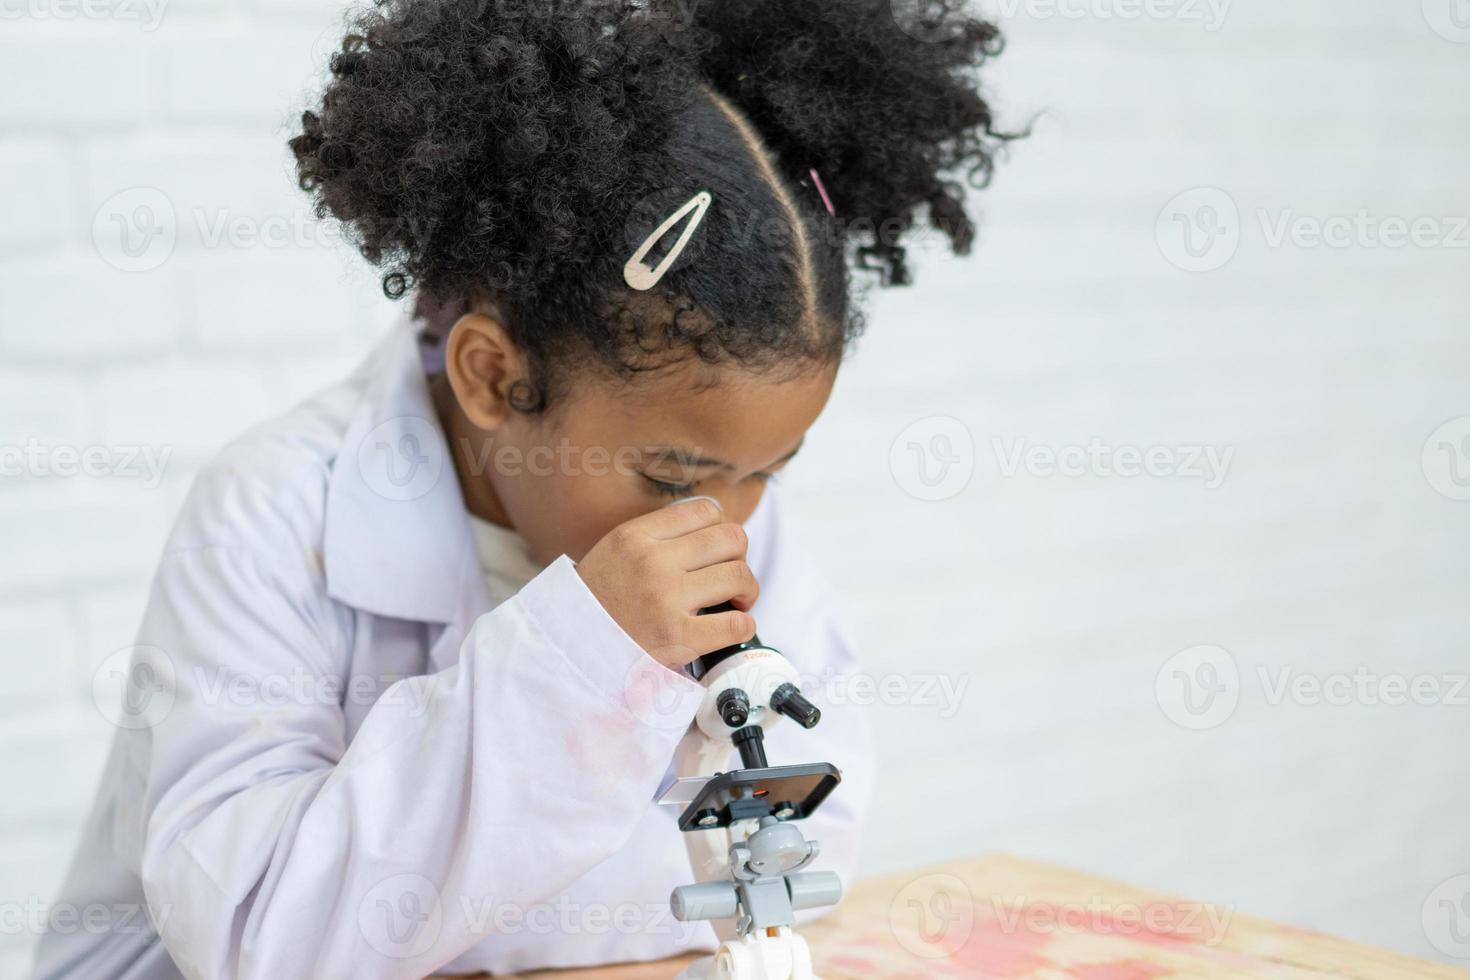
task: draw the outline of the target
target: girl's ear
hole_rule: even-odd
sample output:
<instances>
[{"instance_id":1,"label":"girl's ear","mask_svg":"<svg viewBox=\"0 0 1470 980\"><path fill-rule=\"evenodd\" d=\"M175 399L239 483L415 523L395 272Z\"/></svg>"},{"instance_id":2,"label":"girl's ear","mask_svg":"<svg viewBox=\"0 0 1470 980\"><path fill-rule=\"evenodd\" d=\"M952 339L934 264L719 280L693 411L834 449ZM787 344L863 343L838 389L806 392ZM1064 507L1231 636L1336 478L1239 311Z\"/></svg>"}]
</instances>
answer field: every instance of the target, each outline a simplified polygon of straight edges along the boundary
<instances>
[{"instance_id":1,"label":"girl's ear","mask_svg":"<svg viewBox=\"0 0 1470 980\"><path fill-rule=\"evenodd\" d=\"M470 422L479 429L490 431L499 427L512 412L510 394L512 383L526 376L526 361L500 321L483 313L470 313L461 317L452 328L445 345L446 375L460 407Z\"/></svg>"}]
</instances>

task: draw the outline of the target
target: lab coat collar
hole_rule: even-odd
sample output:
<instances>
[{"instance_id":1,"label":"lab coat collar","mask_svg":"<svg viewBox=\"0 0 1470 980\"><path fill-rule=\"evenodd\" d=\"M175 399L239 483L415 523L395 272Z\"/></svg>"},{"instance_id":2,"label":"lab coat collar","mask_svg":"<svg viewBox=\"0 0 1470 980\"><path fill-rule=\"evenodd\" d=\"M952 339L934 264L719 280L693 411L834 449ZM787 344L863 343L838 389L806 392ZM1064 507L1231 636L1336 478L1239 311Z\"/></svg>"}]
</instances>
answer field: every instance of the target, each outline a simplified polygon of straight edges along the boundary
<instances>
[{"instance_id":1,"label":"lab coat collar","mask_svg":"<svg viewBox=\"0 0 1470 980\"><path fill-rule=\"evenodd\" d=\"M336 600L377 615L406 620L464 626L490 605L474 549L467 513L446 439L433 405L414 330L400 323L361 367L356 380L361 394L332 467L326 506L323 552L328 594Z\"/></svg>"}]
</instances>

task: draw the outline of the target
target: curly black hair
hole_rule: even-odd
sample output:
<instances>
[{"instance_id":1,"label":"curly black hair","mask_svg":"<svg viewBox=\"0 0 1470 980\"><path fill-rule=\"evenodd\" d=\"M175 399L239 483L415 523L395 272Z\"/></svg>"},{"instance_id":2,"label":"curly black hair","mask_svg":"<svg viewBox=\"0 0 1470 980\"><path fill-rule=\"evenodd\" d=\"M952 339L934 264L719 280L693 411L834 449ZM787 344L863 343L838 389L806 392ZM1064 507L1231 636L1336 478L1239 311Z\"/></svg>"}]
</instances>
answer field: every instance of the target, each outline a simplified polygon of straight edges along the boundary
<instances>
[{"instance_id":1,"label":"curly black hair","mask_svg":"<svg viewBox=\"0 0 1470 980\"><path fill-rule=\"evenodd\" d=\"M440 331L465 311L492 304L533 369L525 411L545 410L574 366L590 361L622 377L690 356L771 370L839 359L863 325L852 295L855 269L884 285L910 282L904 239L921 207L958 254L969 252L975 229L965 207L965 187L987 184L998 151L1014 136L997 130L974 71L1002 48L999 30L952 0L378 0L352 20L318 107L302 115L302 132L291 140L301 187L314 195L318 216L336 218L366 258L383 270L383 289L393 299L415 292L421 316ZM639 243L698 190L711 191L714 203L690 245L655 289L642 294L626 286L622 267Z\"/></svg>"}]
</instances>

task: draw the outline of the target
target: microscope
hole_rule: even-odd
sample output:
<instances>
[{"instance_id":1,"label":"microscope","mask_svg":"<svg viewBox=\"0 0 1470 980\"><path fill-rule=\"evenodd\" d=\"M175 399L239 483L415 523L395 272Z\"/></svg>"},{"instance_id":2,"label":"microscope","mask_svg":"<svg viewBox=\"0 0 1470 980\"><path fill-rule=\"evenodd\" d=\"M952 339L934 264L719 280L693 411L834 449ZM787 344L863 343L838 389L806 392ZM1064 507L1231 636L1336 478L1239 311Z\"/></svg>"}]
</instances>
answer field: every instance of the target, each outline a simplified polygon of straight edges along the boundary
<instances>
[{"instance_id":1,"label":"microscope","mask_svg":"<svg viewBox=\"0 0 1470 980\"><path fill-rule=\"evenodd\" d=\"M681 972L679 980L816 980L807 942L794 929L796 911L834 905L842 895L841 879L832 871L803 871L819 854L818 842L806 840L794 822L811 815L842 779L838 768L826 762L771 767L765 755L764 730L785 717L809 730L820 721L820 711L801 693L797 671L783 655L755 638L705 655L684 669L707 690L693 723L675 753L675 782L658 802L685 805L677 824L684 834L696 882L673 889L671 910L678 921L710 921L721 943L714 956L702 959ZM733 751L738 752L741 768L721 773ZM727 603L701 612L717 612L735 608Z\"/></svg>"}]
</instances>

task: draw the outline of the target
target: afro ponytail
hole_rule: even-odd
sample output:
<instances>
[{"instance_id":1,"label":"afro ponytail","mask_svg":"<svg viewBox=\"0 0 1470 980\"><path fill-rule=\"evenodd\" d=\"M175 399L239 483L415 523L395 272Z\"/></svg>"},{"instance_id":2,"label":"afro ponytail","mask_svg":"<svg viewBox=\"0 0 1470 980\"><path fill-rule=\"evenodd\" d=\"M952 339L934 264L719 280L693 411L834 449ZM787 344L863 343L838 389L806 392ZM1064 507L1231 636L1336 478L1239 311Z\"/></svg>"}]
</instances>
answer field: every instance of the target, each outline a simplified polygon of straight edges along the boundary
<instances>
[{"instance_id":1,"label":"afro ponytail","mask_svg":"<svg viewBox=\"0 0 1470 980\"><path fill-rule=\"evenodd\" d=\"M572 364L590 360L623 375L691 350L703 360L775 364L838 356L862 326L849 298L852 268L875 269L884 285L910 281L902 241L922 208L961 254L975 237L963 185L984 186L1006 135L997 132L973 71L1001 49L998 31L948 0L379 0L353 17L321 96L290 141L301 186L381 273L385 292L395 298L414 292L421 306L448 320L488 299L529 356L543 408ZM630 296L621 272L629 254L668 205L711 190L715 203L692 244L654 290ZM902 9L917 2L925 13L917 20Z\"/></svg>"}]
</instances>

